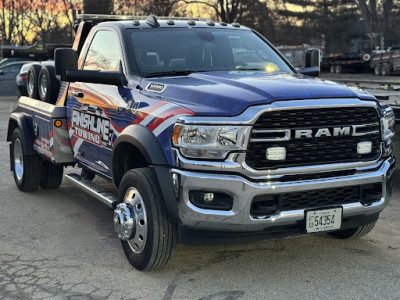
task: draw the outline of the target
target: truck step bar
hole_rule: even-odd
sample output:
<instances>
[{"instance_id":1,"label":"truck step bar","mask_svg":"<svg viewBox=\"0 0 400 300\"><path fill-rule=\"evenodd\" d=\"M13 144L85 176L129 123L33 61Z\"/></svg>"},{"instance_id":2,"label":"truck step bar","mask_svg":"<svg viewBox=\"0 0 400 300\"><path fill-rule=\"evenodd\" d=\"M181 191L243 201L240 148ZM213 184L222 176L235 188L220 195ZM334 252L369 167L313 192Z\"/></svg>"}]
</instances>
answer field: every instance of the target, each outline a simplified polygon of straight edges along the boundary
<instances>
[{"instance_id":1,"label":"truck step bar","mask_svg":"<svg viewBox=\"0 0 400 300\"><path fill-rule=\"evenodd\" d=\"M82 177L75 173L70 173L65 175L67 180L74 185L79 188L85 191L86 192L111 208L115 209L117 204L117 196L112 193L108 191L106 191L100 186L88 180L82 179Z\"/></svg>"}]
</instances>

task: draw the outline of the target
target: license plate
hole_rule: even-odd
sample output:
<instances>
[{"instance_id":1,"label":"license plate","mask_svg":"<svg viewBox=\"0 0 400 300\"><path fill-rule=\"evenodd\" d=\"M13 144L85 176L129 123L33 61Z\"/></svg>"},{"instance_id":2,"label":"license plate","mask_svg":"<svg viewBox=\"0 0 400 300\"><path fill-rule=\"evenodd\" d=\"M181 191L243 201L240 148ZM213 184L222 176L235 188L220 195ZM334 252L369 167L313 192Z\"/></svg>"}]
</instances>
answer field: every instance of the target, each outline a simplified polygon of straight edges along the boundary
<instances>
[{"instance_id":1,"label":"license plate","mask_svg":"<svg viewBox=\"0 0 400 300\"><path fill-rule=\"evenodd\" d=\"M306 211L306 232L309 233L325 231L340 229L342 221L342 207L338 208L329 209L321 210Z\"/></svg>"}]
</instances>

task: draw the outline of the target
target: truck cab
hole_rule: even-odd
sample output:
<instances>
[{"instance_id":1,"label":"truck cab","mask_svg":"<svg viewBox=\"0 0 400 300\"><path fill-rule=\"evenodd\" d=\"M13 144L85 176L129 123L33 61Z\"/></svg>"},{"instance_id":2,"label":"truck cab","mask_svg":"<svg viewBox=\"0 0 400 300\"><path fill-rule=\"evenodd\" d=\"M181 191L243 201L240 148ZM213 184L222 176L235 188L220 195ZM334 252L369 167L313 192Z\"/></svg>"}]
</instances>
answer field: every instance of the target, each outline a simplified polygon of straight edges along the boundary
<instances>
[{"instance_id":1,"label":"truck cab","mask_svg":"<svg viewBox=\"0 0 400 300\"><path fill-rule=\"evenodd\" d=\"M56 106L23 96L11 115L8 136L10 143L11 167L17 185L23 192L41 188L55 188L62 182L63 166L73 165L82 169L81 175L66 174L68 180L114 209L114 225L128 260L137 269L144 270L162 268L168 262L175 242L201 244L211 242L230 242L325 232L342 239L365 235L371 230L390 198L394 165L391 147L394 119L390 108L380 104L371 94L318 79L319 50L310 51L306 60L306 68L297 70L263 37L253 30L238 24L215 23L208 20L157 18L117 20L113 17L83 15L73 48L56 49L56 72L63 82ZM118 194L103 190L101 184L108 181L118 189Z\"/></svg>"}]
</instances>

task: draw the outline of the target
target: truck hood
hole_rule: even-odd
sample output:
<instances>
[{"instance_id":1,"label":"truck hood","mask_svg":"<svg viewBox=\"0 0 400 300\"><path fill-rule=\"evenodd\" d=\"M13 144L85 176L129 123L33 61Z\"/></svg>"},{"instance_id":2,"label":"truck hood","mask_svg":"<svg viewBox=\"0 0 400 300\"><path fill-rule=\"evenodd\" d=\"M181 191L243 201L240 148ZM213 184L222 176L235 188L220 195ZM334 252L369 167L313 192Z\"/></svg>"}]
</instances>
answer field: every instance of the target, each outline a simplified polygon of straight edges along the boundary
<instances>
[{"instance_id":1,"label":"truck hood","mask_svg":"<svg viewBox=\"0 0 400 300\"><path fill-rule=\"evenodd\" d=\"M243 71L193 73L187 76L179 76L145 79L141 83L143 94L160 97L164 100L176 103L192 111L197 115L216 115L231 116L238 115L250 106L265 104L280 100L322 99L333 98L358 98L368 100L376 100L371 94L358 89L352 89L334 82L306 76L299 74L281 74L273 75L263 72Z\"/></svg>"}]
</instances>

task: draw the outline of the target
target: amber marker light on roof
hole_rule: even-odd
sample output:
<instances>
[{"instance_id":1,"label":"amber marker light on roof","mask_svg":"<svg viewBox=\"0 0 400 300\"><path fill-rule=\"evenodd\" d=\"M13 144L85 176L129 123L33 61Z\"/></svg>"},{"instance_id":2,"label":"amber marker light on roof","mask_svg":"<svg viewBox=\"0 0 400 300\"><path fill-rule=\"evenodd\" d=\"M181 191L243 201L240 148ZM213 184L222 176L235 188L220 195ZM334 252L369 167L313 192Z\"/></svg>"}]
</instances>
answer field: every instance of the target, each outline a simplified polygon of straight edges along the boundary
<instances>
[{"instance_id":1,"label":"amber marker light on roof","mask_svg":"<svg viewBox=\"0 0 400 300\"><path fill-rule=\"evenodd\" d=\"M279 71L279 68L276 64L272 63L267 63L264 67L265 71L269 73L276 72L274 71Z\"/></svg>"}]
</instances>

